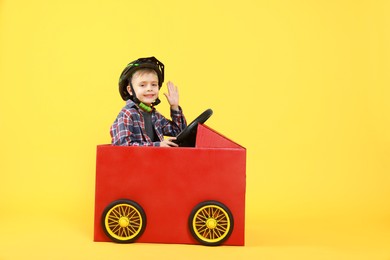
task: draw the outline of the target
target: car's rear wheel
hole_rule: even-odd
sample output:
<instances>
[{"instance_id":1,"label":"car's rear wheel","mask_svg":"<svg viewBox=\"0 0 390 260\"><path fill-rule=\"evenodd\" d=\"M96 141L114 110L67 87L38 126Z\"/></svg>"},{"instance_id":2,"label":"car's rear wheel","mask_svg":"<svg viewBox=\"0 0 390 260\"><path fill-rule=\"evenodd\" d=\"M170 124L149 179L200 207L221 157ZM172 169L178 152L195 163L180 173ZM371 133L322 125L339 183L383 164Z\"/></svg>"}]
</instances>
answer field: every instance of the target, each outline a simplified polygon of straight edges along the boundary
<instances>
[{"instance_id":1,"label":"car's rear wheel","mask_svg":"<svg viewBox=\"0 0 390 260\"><path fill-rule=\"evenodd\" d=\"M102 218L102 223L103 229L105 233L112 241L122 243L128 243L133 242L139 238L145 230L146 224L146 216L144 211L140 205L133 201L129 200L121 199L113 202L107 206L103 213Z\"/></svg>"}]
</instances>

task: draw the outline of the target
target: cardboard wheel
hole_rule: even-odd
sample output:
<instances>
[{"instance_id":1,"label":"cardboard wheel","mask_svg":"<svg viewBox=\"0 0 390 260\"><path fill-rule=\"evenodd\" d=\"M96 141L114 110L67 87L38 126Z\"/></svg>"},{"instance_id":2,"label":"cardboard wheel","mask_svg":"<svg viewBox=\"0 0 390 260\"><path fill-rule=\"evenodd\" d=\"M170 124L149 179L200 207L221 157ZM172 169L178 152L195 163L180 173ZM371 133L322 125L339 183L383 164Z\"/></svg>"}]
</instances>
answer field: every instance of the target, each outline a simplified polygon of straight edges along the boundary
<instances>
[{"instance_id":1,"label":"cardboard wheel","mask_svg":"<svg viewBox=\"0 0 390 260\"><path fill-rule=\"evenodd\" d=\"M141 206L135 202L130 200L122 199L113 202L107 206L102 215L102 226L105 233L112 241L120 243L128 243L133 242L139 238L145 230L146 224L146 216Z\"/></svg>"},{"instance_id":2,"label":"cardboard wheel","mask_svg":"<svg viewBox=\"0 0 390 260\"><path fill-rule=\"evenodd\" d=\"M195 239L199 242L204 245L213 246L219 245L228 239L232 232L233 231L234 223L233 217L230 210L223 204L219 202L215 201L206 201L197 205L192 211L189 218L189 228L191 233Z\"/></svg>"}]
</instances>

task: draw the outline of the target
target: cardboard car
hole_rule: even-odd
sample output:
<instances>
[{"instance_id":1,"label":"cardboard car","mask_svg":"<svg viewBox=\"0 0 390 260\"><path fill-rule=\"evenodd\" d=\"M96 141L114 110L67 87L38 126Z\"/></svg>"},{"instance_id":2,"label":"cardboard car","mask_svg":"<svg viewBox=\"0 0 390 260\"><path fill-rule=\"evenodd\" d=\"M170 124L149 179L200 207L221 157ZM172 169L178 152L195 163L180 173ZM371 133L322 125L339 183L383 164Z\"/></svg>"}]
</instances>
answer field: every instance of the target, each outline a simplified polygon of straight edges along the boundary
<instances>
[{"instance_id":1,"label":"cardboard car","mask_svg":"<svg viewBox=\"0 0 390 260\"><path fill-rule=\"evenodd\" d=\"M195 147L177 147L173 148L153 147L115 146L109 144L97 146L95 204L94 231L94 241L111 241L121 243L137 242L144 243L162 243L216 245L228 245L241 246L245 244L245 202L246 180L246 149L203 124L197 124Z\"/></svg>"}]
</instances>

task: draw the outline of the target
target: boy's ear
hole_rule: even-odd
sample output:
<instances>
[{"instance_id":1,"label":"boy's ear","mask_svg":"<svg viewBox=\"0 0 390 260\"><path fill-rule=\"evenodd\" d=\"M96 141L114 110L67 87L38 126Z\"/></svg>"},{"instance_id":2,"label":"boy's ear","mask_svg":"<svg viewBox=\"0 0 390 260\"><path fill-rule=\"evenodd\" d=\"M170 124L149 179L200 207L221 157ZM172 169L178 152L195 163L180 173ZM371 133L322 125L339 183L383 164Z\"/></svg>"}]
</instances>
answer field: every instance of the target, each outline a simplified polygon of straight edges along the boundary
<instances>
[{"instance_id":1,"label":"boy's ear","mask_svg":"<svg viewBox=\"0 0 390 260\"><path fill-rule=\"evenodd\" d=\"M132 95L132 93L130 85L128 85L127 88L128 93L131 95Z\"/></svg>"}]
</instances>

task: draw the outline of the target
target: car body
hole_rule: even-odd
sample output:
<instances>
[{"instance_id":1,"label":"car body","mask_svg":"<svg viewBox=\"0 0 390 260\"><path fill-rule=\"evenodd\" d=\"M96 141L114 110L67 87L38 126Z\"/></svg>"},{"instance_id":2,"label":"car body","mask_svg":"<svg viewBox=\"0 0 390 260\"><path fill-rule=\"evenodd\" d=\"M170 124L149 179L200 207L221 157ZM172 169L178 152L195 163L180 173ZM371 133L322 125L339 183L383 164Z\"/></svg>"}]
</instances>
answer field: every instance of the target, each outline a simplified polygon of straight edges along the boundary
<instances>
[{"instance_id":1,"label":"car body","mask_svg":"<svg viewBox=\"0 0 390 260\"><path fill-rule=\"evenodd\" d=\"M198 124L195 147L180 147L174 148L97 145L94 237L94 241L102 241L156 243L193 244L216 245L232 245L241 246L245 244L245 201L246 179L246 149L205 125ZM200 228L196 218L204 218L204 227ZM137 219L131 227L133 213L128 213L134 210ZM130 227L128 233L120 233L119 229ZM207 212L208 216L204 217L202 212ZM202 233L206 234L204 239Z\"/></svg>"}]
</instances>

